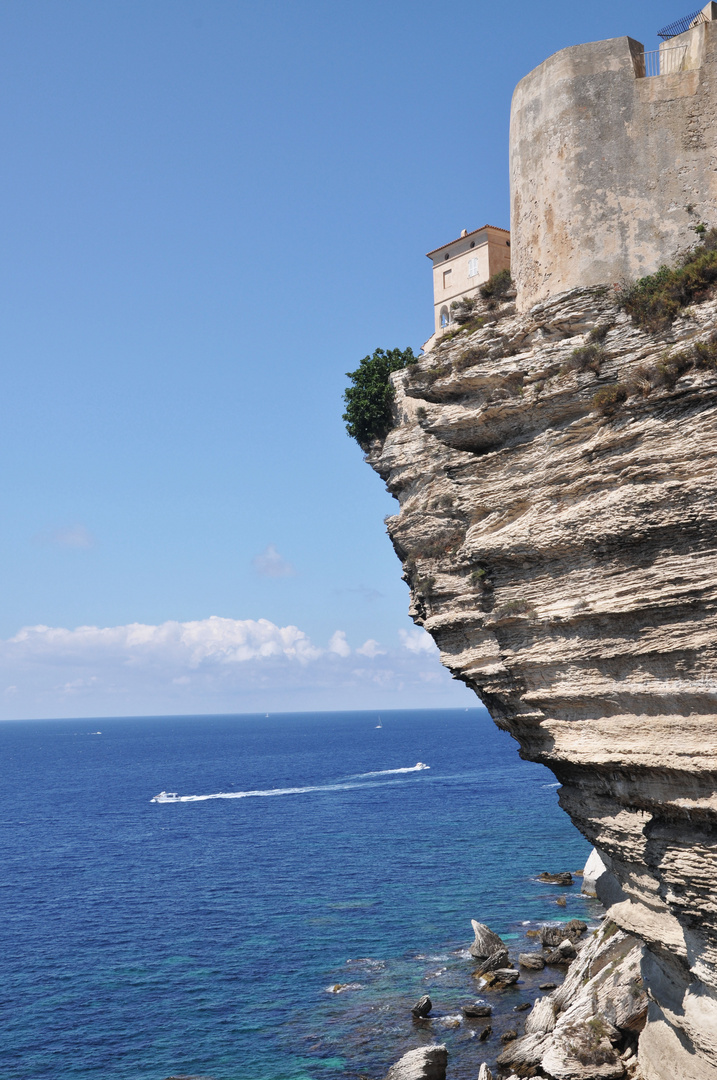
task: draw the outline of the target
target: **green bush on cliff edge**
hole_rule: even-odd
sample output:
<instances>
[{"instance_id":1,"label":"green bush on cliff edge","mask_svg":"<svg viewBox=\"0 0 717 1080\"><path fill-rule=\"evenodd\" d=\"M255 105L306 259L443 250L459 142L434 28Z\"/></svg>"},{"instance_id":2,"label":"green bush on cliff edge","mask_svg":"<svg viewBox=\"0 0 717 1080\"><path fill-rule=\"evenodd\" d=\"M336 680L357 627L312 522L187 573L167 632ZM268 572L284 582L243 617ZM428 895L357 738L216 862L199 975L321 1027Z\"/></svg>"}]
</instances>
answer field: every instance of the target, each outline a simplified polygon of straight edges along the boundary
<instances>
[{"instance_id":1,"label":"green bush on cliff edge","mask_svg":"<svg viewBox=\"0 0 717 1080\"><path fill-rule=\"evenodd\" d=\"M385 437L392 425L393 388L389 377L391 373L418 362L411 348L390 350L376 349L372 355L364 357L355 371L346 373L352 383L343 394L346 407L343 417L348 434L358 442L365 452L373 439Z\"/></svg>"},{"instance_id":2,"label":"green bush on cliff edge","mask_svg":"<svg viewBox=\"0 0 717 1080\"><path fill-rule=\"evenodd\" d=\"M701 241L694 249L682 257L674 267L663 266L654 274L640 279L625 289L619 299L620 306L632 317L633 323L651 332L658 332L668 328L683 308L692 302L706 299L717 283L717 229L711 228L700 233Z\"/></svg>"}]
</instances>

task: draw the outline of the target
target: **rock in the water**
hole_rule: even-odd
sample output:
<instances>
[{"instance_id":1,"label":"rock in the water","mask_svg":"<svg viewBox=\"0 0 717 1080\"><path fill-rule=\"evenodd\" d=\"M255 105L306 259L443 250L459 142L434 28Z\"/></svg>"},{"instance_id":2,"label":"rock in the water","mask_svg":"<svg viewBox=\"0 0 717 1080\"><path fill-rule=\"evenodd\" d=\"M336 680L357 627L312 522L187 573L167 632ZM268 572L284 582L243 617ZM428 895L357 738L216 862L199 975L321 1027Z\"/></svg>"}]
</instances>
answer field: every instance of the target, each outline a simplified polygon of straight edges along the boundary
<instances>
[{"instance_id":1,"label":"rock in the water","mask_svg":"<svg viewBox=\"0 0 717 1080\"><path fill-rule=\"evenodd\" d=\"M415 1017L420 1018L426 1017L431 1012L432 1006L432 1001L428 995L423 995L410 1010Z\"/></svg>"},{"instance_id":2,"label":"rock in the water","mask_svg":"<svg viewBox=\"0 0 717 1080\"><path fill-rule=\"evenodd\" d=\"M511 985L518 981L520 974L519 970L508 968L501 968L491 973L494 981L494 984Z\"/></svg>"},{"instance_id":3,"label":"rock in the water","mask_svg":"<svg viewBox=\"0 0 717 1080\"><path fill-rule=\"evenodd\" d=\"M560 951L556 949L549 952L545 957L547 966L553 966L568 965L569 959L563 955Z\"/></svg>"},{"instance_id":4,"label":"rock in the water","mask_svg":"<svg viewBox=\"0 0 717 1080\"><path fill-rule=\"evenodd\" d=\"M521 967L532 970L542 970L545 966L545 960L542 954L536 952L520 954L518 960Z\"/></svg>"},{"instance_id":5,"label":"rock in the water","mask_svg":"<svg viewBox=\"0 0 717 1080\"><path fill-rule=\"evenodd\" d=\"M479 1041L485 1041L489 1038L492 1033L492 1026L488 1025L481 1032L479 1036Z\"/></svg>"},{"instance_id":6,"label":"rock in the water","mask_svg":"<svg viewBox=\"0 0 717 1080\"><path fill-rule=\"evenodd\" d=\"M554 926L545 925L541 928L540 933L541 942L545 947L555 948L559 946L561 942L567 939L574 944L580 939L587 929L587 924L581 920L576 919Z\"/></svg>"},{"instance_id":7,"label":"rock in the water","mask_svg":"<svg viewBox=\"0 0 717 1080\"><path fill-rule=\"evenodd\" d=\"M596 897L597 882L608 869L597 849L593 848L591 853L584 867L581 892L586 895Z\"/></svg>"},{"instance_id":8,"label":"rock in the water","mask_svg":"<svg viewBox=\"0 0 717 1080\"><path fill-rule=\"evenodd\" d=\"M435 1044L411 1050L390 1068L384 1080L446 1080L447 1050L445 1045Z\"/></svg>"},{"instance_id":9,"label":"rock in the water","mask_svg":"<svg viewBox=\"0 0 717 1080\"><path fill-rule=\"evenodd\" d=\"M554 982L547 982L539 985L539 989L543 991L550 991L556 989L557 984Z\"/></svg>"},{"instance_id":10,"label":"rock in the water","mask_svg":"<svg viewBox=\"0 0 717 1080\"><path fill-rule=\"evenodd\" d=\"M492 1011L492 1007L490 1006L479 1004L469 1005L462 1008L463 1015L467 1018L486 1018L491 1016Z\"/></svg>"},{"instance_id":11,"label":"rock in the water","mask_svg":"<svg viewBox=\"0 0 717 1080\"><path fill-rule=\"evenodd\" d=\"M501 1036L501 1042L505 1044L514 1041L517 1037L517 1031L513 1029L509 1029L504 1032Z\"/></svg>"},{"instance_id":12,"label":"rock in the water","mask_svg":"<svg viewBox=\"0 0 717 1080\"><path fill-rule=\"evenodd\" d=\"M509 956L508 952L504 947L495 952L484 961L474 973L478 977L505 967L509 964Z\"/></svg>"},{"instance_id":13,"label":"rock in the water","mask_svg":"<svg viewBox=\"0 0 717 1080\"><path fill-rule=\"evenodd\" d=\"M475 934L475 939L473 943L470 947L470 952L473 957L480 960L486 960L496 952L506 948L501 938L490 930L486 925L480 923L475 920L471 920L473 929Z\"/></svg>"},{"instance_id":14,"label":"rock in the water","mask_svg":"<svg viewBox=\"0 0 717 1080\"><path fill-rule=\"evenodd\" d=\"M554 874L547 872L543 872L537 877L540 881L561 886L571 886L573 883L573 877L571 872L562 872Z\"/></svg>"},{"instance_id":15,"label":"rock in the water","mask_svg":"<svg viewBox=\"0 0 717 1080\"><path fill-rule=\"evenodd\" d=\"M478 1074L478 1080L493 1080L493 1075L491 1071L485 1063L482 1063Z\"/></svg>"},{"instance_id":16,"label":"rock in the water","mask_svg":"<svg viewBox=\"0 0 717 1080\"><path fill-rule=\"evenodd\" d=\"M550 966L568 965L575 957L576 953L574 947L568 942L565 948L560 947L551 951L546 955L545 960L546 964Z\"/></svg>"},{"instance_id":17,"label":"rock in the water","mask_svg":"<svg viewBox=\"0 0 717 1080\"><path fill-rule=\"evenodd\" d=\"M551 965L555 965L566 964L573 960L577 954L576 950L572 943L566 939L559 944L557 948L551 951L546 955L545 960L546 964Z\"/></svg>"},{"instance_id":18,"label":"rock in the water","mask_svg":"<svg viewBox=\"0 0 717 1080\"><path fill-rule=\"evenodd\" d=\"M531 1008L530 1002L524 1002L514 1007L514 1011L521 1012L527 1010Z\"/></svg>"}]
</instances>

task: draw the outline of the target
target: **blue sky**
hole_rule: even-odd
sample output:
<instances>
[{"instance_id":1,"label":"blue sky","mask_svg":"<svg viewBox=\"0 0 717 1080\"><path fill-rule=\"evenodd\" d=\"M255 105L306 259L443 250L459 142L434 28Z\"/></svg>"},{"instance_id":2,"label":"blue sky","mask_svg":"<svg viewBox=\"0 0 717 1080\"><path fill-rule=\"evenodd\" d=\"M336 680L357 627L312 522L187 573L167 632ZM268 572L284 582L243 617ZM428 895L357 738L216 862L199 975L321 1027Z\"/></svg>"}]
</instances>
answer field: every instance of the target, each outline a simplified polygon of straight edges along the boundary
<instances>
[{"instance_id":1,"label":"blue sky","mask_svg":"<svg viewBox=\"0 0 717 1080\"><path fill-rule=\"evenodd\" d=\"M7 0L0 8L0 334L5 372L1 422L3 527L0 531L0 717L473 704L473 695L450 679L406 616L408 593L382 523L396 505L345 433L341 419L345 373L376 347L419 347L433 326L429 250L484 222L508 226L507 148L510 95L518 79L565 45L628 33L655 48L657 28L687 12L667 3L609 2L598 5L377 2L295 2ZM281 629L292 625L310 642L300 659Z\"/></svg>"}]
</instances>

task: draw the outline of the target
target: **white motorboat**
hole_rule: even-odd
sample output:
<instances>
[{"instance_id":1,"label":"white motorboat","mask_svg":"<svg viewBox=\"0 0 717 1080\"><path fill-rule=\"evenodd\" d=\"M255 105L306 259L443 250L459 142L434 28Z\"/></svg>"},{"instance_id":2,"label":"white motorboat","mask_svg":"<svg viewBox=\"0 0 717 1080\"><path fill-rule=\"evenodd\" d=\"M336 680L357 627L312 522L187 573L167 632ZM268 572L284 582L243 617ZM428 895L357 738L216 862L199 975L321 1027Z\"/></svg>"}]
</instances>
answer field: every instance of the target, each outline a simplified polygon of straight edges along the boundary
<instances>
[{"instance_id":1,"label":"white motorboat","mask_svg":"<svg viewBox=\"0 0 717 1080\"><path fill-rule=\"evenodd\" d=\"M150 800L152 803L166 803L180 800L180 795L176 792L170 792L162 791Z\"/></svg>"}]
</instances>

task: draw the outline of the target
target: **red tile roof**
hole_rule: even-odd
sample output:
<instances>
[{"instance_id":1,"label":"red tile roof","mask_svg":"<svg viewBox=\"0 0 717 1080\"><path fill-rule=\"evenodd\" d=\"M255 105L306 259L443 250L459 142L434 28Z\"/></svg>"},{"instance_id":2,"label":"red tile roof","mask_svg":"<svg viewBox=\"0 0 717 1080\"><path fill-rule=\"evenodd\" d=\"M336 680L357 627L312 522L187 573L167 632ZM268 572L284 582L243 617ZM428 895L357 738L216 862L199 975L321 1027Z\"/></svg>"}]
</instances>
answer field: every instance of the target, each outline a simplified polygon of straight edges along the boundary
<instances>
[{"instance_id":1,"label":"red tile roof","mask_svg":"<svg viewBox=\"0 0 717 1080\"><path fill-rule=\"evenodd\" d=\"M506 235L510 235L509 230L494 226L484 225L483 227L471 231L464 236L461 236L446 244L442 245L425 254L429 257L456 243L488 228L505 233Z\"/></svg>"}]
</instances>

